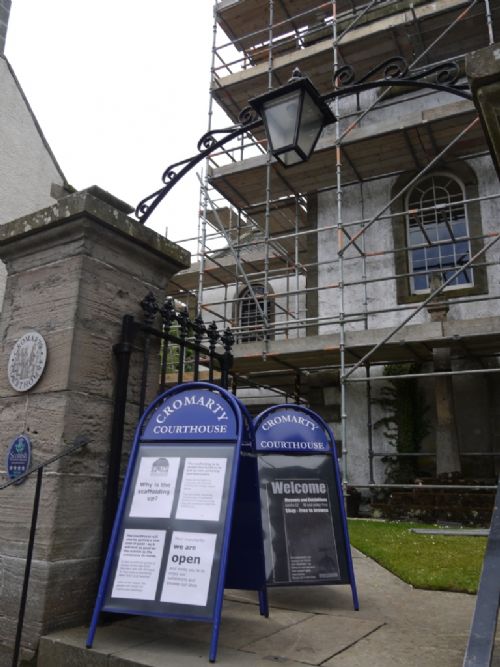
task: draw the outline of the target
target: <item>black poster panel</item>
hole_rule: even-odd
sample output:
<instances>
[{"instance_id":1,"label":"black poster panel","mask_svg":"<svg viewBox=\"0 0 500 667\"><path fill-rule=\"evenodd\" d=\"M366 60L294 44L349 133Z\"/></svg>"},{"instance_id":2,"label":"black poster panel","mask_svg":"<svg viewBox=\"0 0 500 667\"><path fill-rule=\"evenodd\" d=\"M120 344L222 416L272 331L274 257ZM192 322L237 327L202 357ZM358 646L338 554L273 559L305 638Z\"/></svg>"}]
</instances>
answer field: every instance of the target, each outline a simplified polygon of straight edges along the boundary
<instances>
[{"instance_id":1,"label":"black poster panel","mask_svg":"<svg viewBox=\"0 0 500 667\"><path fill-rule=\"evenodd\" d=\"M209 442L201 444L139 444L139 450L110 571L103 610L126 613L146 614L194 619L211 619L214 613L230 486L236 443L218 444Z\"/></svg>"},{"instance_id":2,"label":"black poster panel","mask_svg":"<svg viewBox=\"0 0 500 667\"><path fill-rule=\"evenodd\" d=\"M334 584L350 583L343 526L331 455L299 455L269 454L259 456L259 470L267 585Z\"/></svg>"}]
</instances>

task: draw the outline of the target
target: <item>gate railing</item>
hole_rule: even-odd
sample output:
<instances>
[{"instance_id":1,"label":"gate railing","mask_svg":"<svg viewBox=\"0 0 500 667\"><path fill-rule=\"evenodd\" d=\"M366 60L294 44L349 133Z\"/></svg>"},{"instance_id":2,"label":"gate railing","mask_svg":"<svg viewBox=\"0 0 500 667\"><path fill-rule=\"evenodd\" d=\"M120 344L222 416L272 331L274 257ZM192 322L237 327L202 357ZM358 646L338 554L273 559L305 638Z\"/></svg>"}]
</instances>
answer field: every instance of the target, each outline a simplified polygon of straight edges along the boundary
<instances>
[{"instance_id":1,"label":"gate railing","mask_svg":"<svg viewBox=\"0 0 500 667\"><path fill-rule=\"evenodd\" d=\"M162 344L161 355L161 367L159 381L159 394L165 389L169 356L172 360L172 345L178 346L179 353L176 359L177 373L177 383L183 383L186 372L186 355L189 350L193 353L190 363L193 369L193 380L199 380L200 368L208 366L208 382L214 382L214 364L218 364L221 375L220 383L223 388L227 388L232 360L231 350L234 343L234 336L229 326L220 333L214 321L207 327L199 313L194 320L190 319L187 306L177 311L174 300L168 297L161 306L150 291L140 304L144 314L144 323L136 323L136 328L144 333L143 368L139 411L140 415L144 411L148 374L150 337L160 338ZM216 348L218 341L223 347L224 353L217 352ZM160 321L160 328L153 327L159 315ZM206 338L207 344L203 345Z\"/></svg>"},{"instance_id":2,"label":"gate railing","mask_svg":"<svg viewBox=\"0 0 500 667\"><path fill-rule=\"evenodd\" d=\"M23 474L0 486L0 492L13 484L18 484L35 472L37 473L37 478L33 503L32 515L23 582L18 618L12 663L12 667L17 667L19 656L24 620L31 568L38 515L42 484L44 468L60 459L77 451L89 442L89 438L82 436L78 436L75 440L72 446L60 453L40 464L33 467Z\"/></svg>"},{"instance_id":3,"label":"gate railing","mask_svg":"<svg viewBox=\"0 0 500 667\"><path fill-rule=\"evenodd\" d=\"M231 352L234 341L233 333L229 327L219 331L214 321L207 326L199 313L192 321L186 307L178 309L173 299L168 298L160 305L151 291L140 303L143 313L142 322L129 315L123 316L120 341L113 348L117 363L116 382L104 520L103 559L105 555L117 505L125 419L130 358L134 350L139 351L139 341L142 348L142 366L138 418L144 411L150 372L151 342L155 339L160 342L160 375L154 379L159 394L166 388L169 359L173 360L175 351L175 360L177 368L176 383L184 382L187 374L186 365L187 355L191 355L188 361L193 380L199 380L202 368L208 373L208 382L214 382L216 370L220 373L219 384L227 390L229 383L229 375L233 361ZM216 350L218 343L222 348L222 352Z\"/></svg>"},{"instance_id":4,"label":"gate railing","mask_svg":"<svg viewBox=\"0 0 500 667\"><path fill-rule=\"evenodd\" d=\"M489 667L492 661L500 599L500 512L499 508L500 502L500 478L499 480L489 534L483 565L469 639L464 660L463 667Z\"/></svg>"}]
</instances>

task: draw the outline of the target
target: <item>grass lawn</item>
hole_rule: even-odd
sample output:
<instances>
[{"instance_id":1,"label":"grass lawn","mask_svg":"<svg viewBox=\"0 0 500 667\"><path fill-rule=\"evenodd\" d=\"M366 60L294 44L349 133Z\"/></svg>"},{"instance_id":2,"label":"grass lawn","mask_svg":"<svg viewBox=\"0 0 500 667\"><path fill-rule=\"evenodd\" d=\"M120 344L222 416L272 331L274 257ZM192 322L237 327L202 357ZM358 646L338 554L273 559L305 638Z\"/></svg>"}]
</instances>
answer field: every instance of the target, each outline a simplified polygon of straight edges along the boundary
<instances>
[{"instance_id":1,"label":"grass lawn","mask_svg":"<svg viewBox=\"0 0 500 667\"><path fill-rule=\"evenodd\" d=\"M349 520L349 534L352 545L406 582L417 588L472 593L476 593L487 541L485 537L473 537L422 535L411 533L410 528L430 528L434 526L407 522L391 522L367 520Z\"/></svg>"}]
</instances>

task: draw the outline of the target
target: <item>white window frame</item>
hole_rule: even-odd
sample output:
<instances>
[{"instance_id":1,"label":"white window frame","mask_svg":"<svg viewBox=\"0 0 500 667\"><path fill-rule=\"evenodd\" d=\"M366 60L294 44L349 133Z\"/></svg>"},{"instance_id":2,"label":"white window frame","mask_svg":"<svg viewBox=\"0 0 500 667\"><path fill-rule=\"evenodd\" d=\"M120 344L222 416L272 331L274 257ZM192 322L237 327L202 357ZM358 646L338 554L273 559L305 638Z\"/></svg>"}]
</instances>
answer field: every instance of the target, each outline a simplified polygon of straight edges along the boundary
<instances>
[{"instance_id":1,"label":"white window frame","mask_svg":"<svg viewBox=\"0 0 500 667\"><path fill-rule=\"evenodd\" d=\"M449 172L433 172L424 176L411 188L406 197L406 231L410 289L410 293L415 295L429 293L431 278L438 268L445 281L460 265L469 261L471 254L469 223L464 184L457 176ZM444 290L453 290L474 287L473 269L469 268L457 277L458 282L448 285ZM454 261L450 264L442 264L447 256L442 253L446 250L452 251ZM416 286L416 278L422 273L426 283L425 287ZM463 217L464 232L456 234ZM434 204L430 203L431 198L427 195L432 187ZM415 194L420 189L419 201L417 207ZM412 237L420 237L418 242L412 242ZM450 193L449 187L452 183L455 191ZM422 257L417 259L416 255L419 250ZM460 247L465 244L466 248L461 251ZM441 202L435 203L441 197ZM456 218L458 210L460 215Z\"/></svg>"}]
</instances>

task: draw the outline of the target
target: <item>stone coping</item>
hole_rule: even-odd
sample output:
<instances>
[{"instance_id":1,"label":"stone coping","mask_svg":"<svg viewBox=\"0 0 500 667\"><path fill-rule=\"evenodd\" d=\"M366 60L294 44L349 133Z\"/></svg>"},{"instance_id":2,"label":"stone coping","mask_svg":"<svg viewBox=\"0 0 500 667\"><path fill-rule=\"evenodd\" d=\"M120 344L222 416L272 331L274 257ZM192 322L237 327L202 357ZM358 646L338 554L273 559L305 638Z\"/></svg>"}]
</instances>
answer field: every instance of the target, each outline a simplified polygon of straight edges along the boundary
<instances>
[{"instance_id":1,"label":"stone coping","mask_svg":"<svg viewBox=\"0 0 500 667\"><path fill-rule=\"evenodd\" d=\"M97 186L93 186L86 189L64 197L55 204L29 215L17 219L0 226L0 248L7 246L15 240L34 235L47 228L65 224L85 214L101 225L105 226L147 248L159 256L168 257L180 270L190 267L190 253L171 241L133 219L128 215L133 210L129 205L103 190Z\"/></svg>"}]
</instances>

